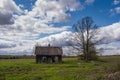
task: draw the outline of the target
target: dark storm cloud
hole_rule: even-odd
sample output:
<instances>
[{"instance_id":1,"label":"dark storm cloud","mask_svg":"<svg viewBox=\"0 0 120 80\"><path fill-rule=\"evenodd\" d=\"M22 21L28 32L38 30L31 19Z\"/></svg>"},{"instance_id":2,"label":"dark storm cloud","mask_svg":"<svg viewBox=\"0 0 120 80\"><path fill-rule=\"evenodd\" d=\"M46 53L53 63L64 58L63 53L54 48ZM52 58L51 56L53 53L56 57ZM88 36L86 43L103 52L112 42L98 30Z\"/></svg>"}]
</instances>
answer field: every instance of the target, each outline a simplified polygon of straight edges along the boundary
<instances>
[{"instance_id":1,"label":"dark storm cloud","mask_svg":"<svg viewBox=\"0 0 120 80\"><path fill-rule=\"evenodd\" d=\"M15 44L0 44L0 49L7 48L12 48L18 46Z\"/></svg>"},{"instance_id":2,"label":"dark storm cloud","mask_svg":"<svg viewBox=\"0 0 120 80\"><path fill-rule=\"evenodd\" d=\"M5 24L9 25L7 24L13 24L14 22L13 17L11 13L2 13L0 10L0 25L7 25Z\"/></svg>"}]
</instances>

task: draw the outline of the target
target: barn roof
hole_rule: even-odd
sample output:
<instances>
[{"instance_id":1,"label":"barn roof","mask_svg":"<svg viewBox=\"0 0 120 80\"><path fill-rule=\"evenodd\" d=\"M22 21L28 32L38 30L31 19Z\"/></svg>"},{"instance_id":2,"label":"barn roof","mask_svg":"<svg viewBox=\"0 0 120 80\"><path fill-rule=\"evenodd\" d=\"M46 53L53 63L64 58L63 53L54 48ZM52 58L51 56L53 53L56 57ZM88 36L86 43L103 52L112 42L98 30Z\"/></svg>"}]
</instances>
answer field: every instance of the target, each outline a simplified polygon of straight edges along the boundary
<instances>
[{"instance_id":1,"label":"barn roof","mask_svg":"<svg viewBox=\"0 0 120 80\"><path fill-rule=\"evenodd\" d=\"M56 47L48 45L49 46L36 46L35 49L35 54L38 55L62 55L62 48L60 47Z\"/></svg>"}]
</instances>

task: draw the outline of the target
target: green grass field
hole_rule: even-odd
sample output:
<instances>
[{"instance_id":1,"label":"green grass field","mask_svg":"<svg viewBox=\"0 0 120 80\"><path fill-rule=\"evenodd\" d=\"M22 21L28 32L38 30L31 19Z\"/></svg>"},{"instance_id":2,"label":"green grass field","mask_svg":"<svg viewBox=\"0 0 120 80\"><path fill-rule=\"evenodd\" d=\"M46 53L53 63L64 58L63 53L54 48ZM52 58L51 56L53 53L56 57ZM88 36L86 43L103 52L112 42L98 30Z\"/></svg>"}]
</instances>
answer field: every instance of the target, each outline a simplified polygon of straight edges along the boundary
<instances>
[{"instance_id":1,"label":"green grass field","mask_svg":"<svg viewBox=\"0 0 120 80\"><path fill-rule=\"evenodd\" d=\"M120 72L120 56L114 56L110 57L101 57L101 60L103 61L92 61L88 62L80 61L76 58L65 58L63 59L63 63L59 64L47 64L43 63L41 64L37 64L35 63L35 59L4 59L0 60L0 80L103 80L103 79L106 75L111 74L116 72ZM116 80L120 80L118 76L118 79Z\"/></svg>"}]
</instances>

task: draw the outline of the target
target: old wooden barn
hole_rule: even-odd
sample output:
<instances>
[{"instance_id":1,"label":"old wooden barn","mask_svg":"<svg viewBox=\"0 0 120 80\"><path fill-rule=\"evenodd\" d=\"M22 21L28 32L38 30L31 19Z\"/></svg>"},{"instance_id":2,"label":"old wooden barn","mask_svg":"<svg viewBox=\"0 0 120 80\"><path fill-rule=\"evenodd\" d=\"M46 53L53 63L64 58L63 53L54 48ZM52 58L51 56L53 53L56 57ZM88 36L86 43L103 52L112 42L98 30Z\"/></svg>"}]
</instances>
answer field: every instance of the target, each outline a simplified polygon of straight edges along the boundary
<instances>
[{"instance_id":1,"label":"old wooden barn","mask_svg":"<svg viewBox=\"0 0 120 80\"><path fill-rule=\"evenodd\" d=\"M50 46L50 44L47 46L36 46L35 48L36 62L37 63L44 63L42 62L49 63L58 63L62 62L62 54L63 52L61 47L58 47Z\"/></svg>"}]
</instances>

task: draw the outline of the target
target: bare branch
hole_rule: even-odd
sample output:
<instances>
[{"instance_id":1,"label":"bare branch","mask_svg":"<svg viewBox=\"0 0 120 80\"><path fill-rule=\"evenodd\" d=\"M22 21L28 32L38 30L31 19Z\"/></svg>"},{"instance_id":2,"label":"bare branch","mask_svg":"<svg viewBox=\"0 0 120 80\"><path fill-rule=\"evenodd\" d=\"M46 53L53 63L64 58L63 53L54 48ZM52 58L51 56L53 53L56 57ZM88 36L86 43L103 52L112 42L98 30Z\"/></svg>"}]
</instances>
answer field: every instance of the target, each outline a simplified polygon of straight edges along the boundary
<instances>
[{"instance_id":1,"label":"bare branch","mask_svg":"<svg viewBox=\"0 0 120 80\"><path fill-rule=\"evenodd\" d=\"M80 20L75 24L73 26L74 34L74 38L72 40L75 44L73 46L74 49L80 51L78 52L82 52L85 56L85 59L88 60L90 56L91 52L92 49L92 53L94 49L95 51L95 45L94 47L95 43L96 43L100 42L98 41L93 40L95 39L97 34L98 34L98 27L95 23L94 25L94 21L89 17L86 17ZM93 42L94 41L96 42Z\"/></svg>"}]
</instances>

